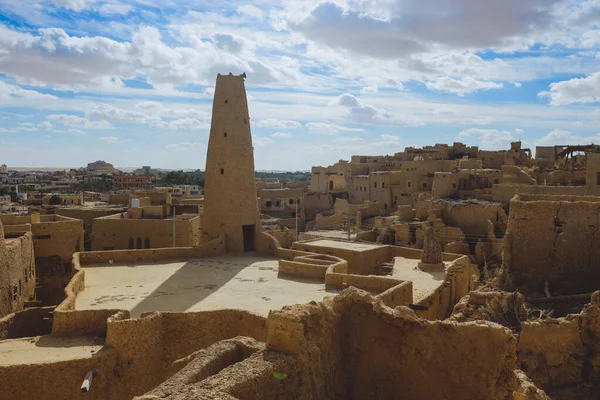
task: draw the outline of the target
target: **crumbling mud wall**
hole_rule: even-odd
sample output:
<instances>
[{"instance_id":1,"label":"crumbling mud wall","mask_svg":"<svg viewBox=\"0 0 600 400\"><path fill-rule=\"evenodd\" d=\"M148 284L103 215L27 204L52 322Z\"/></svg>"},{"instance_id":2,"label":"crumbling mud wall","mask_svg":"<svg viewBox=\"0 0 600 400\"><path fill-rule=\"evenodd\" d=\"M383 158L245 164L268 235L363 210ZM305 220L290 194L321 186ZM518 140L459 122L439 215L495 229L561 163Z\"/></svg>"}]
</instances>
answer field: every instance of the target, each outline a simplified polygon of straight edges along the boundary
<instances>
[{"instance_id":1,"label":"crumbling mud wall","mask_svg":"<svg viewBox=\"0 0 600 400\"><path fill-rule=\"evenodd\" d=\"M472 200L461 201L436 199L432 200L419 200L417 207L416 217L425 220L429 217L431 210L442 219L445 224L451 227L461 228L465 235L467 240L487 236L488 228L488 221L492 222L497 233L499 235L505 231L508 218L506 212L500 203Z\"/></svg>"},{"instance_id":2,"label":"crumbling mud wall","mask_svg":"<svg viewBox=\"0 0 600 400\"><path fill-rule=\"evenodd\" d=\"M127 211L127 208L93 208L85 207L79 208L67 207L65 208L56 208L54 211L55 214L71 218L82 220L84 229L84 249L87 251L91 250L92 223L94 219Z\"/></svg>"},{"instance_id":3,"label":"crumbling mud wall","mask_svg":"<svg viewBox=\"0 0 600 400\"><path fill-rule=\"evenodd\" d=\"M12 313L0 319L0 340L11 339L49 334L51 331L51 324L50 313L54 307L33 307Z\"/></svg>"},{"instance_id":4,"label":"crumbling mud wall","mask_svg":"<svg viewBox=\"0 0 600 400\"><path fill-rule=\"evenodd\" d=\"M510 184L500 184L498 185L494 185L492 191L492 200L496 202L508 203L515 195L535 194L544 195L568 195L581 196L589 194L590 188L583 186L552 186L538 185Z\"/></svg>"},{"instance_id":5,"label":"crumbling mud wall","mask_svg":"<svg viewBox=\"0 0 600 400\"><path fill-rule=\"evenodd\" d=\"M32 231L36 257L58 256L63 263L70 263L73 253L84 250L84 240L83 221L58 215L47 217L52 217L52 221L36 223L32 223Z\"/></svg>"},{"instance_id":6,"label":"crumbling mud wall","mask_svg":"<svg viewBox=\"0 0 600 400\"><path fill-rule=\"evenodd\" d=\"M509 330L496 324L483 322L460 323L439 321L431 322L418 318L413 311L405 307L388 308L367 293L351 287L334 298L320 303L286 307L280 311L273 311L269 314L267 349L295 355L299 371L299 388L292 398L299 399L447 399L471 398L476 399L544 399L535 387L520 397L516 397L528 382L518 377L516 371L516 339ZM540 394L535 398L528 394Z\"/></svg>"},{"instance_id":7,"label":"crumbling mud wall","mask_svg":"<svg viewBox=\"0 0 600 400\"><path fill-rule=\"evenodd\" d=\"M152 389L168 378L173 368L172 364L176 361L221 340L232 338L238 336L247 336L263 342L266 338L266 319L261 316L241 310L219 310L203 312L183 313L168 313L156 312L144 314L140 319L126 319L126 314L119 314L109 319L105 346L115 348L118 352L117 363L119 378L111 388L109 399L129 399L136 395L140 395Z\"/></svg>"},{"instance_id":8,"label":"crumbling mud wall","mask_svg":"<svg viewBox=\"0 0 600 400\"><path fill-rule=\"evenodd\" d=\"M592 295L590 303L586 305L580 314L574 314L561 318L550 318L533 322L524 322L519 335L519 339L517 351L520 367L536 385L544 389L551 397L555 393L560 394L561 398L594 399L600 398L600 292L596 292Z\"/></svg>"},{"instance_id":9,"label":"crumbling mud wall","mask_svg":"<svg viewBox=\"0 0 600 400\"><path fill-rule=\"evenodd\" d=\"M185 396L188 397L203 398L202 393L206 388L218 384L219 391L230 389L221 386L228 385L227 380L214 377L226 368L245 361L254 354L261 352L264 359L264 343L247 337L238 337L218 342L206 348L193 353L173 363L173 376L146 394L135 399L140 400L161 398L165 399ZM238 383L236 379L229 380ZM263 389L267 385L260 385ZM272 399L277 397L268 396Z\"/></svg>"},{"instance_id":10,"label":"crumbling mud wall","mask_svg":"<svg viewBox=\"0 0 600 400\"><path fill-rule=\"evenodd\" d=\"M1 397L6 399L23 400L29 399L50 400L62 399L77 400L89 400L112 399L110 392L116 372L115 368L116 362L116 352L112 349L103 349L89 357L68 360L66 361L0 366L0 379ZM87 371L98 369L98 375L93 380L92 391L83 394L80 388Z\"/></svg>"},{"instance_id":11,"label":"crumbling mud wall","mask_svg":"<svg viewBox=\"0 0 600 400\"><path fill-rule=\"evenodd\" d=\"M511 208L504 245L504 263L515 286L523 291L544 294L547 281L549 291L552 295L586 293L596 290L600 279L600 270L596 261L600 256L600 199L596 197L525 195L518 195L510 203Z\"/></svg>"},{"instance_id":12,"label":"crumbling mud wall","mask_svg":"<svg viewBox=\"0 0 600 400\"><path fill-rule=\"evenodd\" d=\"M0 317L23 309L25 302L34 296L35 286L35 271L33 247L32 235L28 232L14 239L9 239L5 240L4 235L3 226L0 221Z\"/></svg>"}]
</instances>

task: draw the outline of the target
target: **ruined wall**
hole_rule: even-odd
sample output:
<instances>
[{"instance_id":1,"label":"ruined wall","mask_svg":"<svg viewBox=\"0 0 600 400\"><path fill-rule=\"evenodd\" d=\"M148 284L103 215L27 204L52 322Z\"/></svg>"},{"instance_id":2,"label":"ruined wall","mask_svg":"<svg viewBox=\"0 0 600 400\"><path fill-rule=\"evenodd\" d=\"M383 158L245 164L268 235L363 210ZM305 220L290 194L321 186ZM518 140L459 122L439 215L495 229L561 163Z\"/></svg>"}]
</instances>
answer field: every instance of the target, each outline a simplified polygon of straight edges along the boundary
<instances>
[{"instance_id":1,"label":"ruined wall","mask_svg":"<svg viewBox=\"0 0 600 400\"><path fill-rule=\"evenodd\" d=\"M204 242L223 234L227 235L227 247L229 251L244 251L243 225L253 228L254 232L259 232L261 227L255 182L253 149L250 128L248 108L243 76L223 75L218 74L216 82L206 165L206 179L204 209L202 225L202 241Z\"/></svg>"},{"instance_id":2,"label":"ruined wall","mask_svg":"<svg viewBox=\"0 0 600 400\"><path fill-rule=\"evenodd\" d=\"M341 213L336 213L329 216L324 216L318 213L315 220L314 230L337 230L342 229L345 221L348 217Z\"/></svg>"},{"instance_id":3,"label":"ruined wall","mask_svg":"<svg viewBox=\"0 0 600 400\"><path fill-rule=\"evenodd\" d=\"M587 153L586 158L586 186L590 188L591 194L597 195L600 194L600 154L591 153Z\"/></svg>"},{"instance_id":4,"label":"ruined wall","mask_svg":"<svg viewBox=\"0 0 600 400\"><path fill-rule=\"evenodd\" d=\"M31 233L27 233L14 239L4 239L3 225L0 221L0 318L10 313L22 310L26 301L34 297L35 285L35 270L33 244Z\"/></svg>"},{"instance_id":5,"label":"ruined wall","mask_svg":"<svg viewBox=\"0 0 600 400\"><path fill-rule=\"evenodd\" d=\"M504 246L505 255L504 259L514 284L523 290L543 294L546 280L553 295L591 292L597 288L597 283L600 279L600 269L595 261L600 257L600 236L596 233L600 226L600 198L589 196L567 196L519 195L510 202L510 212Z\"/></svg>"},{"instance_id":6,"label":"ruined wall","mask_svg":"<svg viewBox=\"0 0 600 400\"><path fill-rule=\"evenodd\" d=\"M311 177L310 188L311 192L315 193L324 194L328 191L327 185L328 185L327 181L326 168L322 167L312 167L312 171Z\"/></svg>"},{"instance_id":7,"label":"ruined wall","mask_svg":"<svg viewBox=\"0 0 600 400\"><path fill-rule=\"evenodd\" d=\"M370 185L369 200L376 203L380 212L386 213L391 211L393 203L392 202L391 177L389 172L376 172L369 175Z\"/></svg>"},{"instance_id":8,"label":"ruined wall","mask_svg":"<svg viewBox=\"0 0 600 400\"><path fill-rule=\"evenodd\" d=\"M200 216L189 219L176 218L175 223L170 219L166 220L158 219L132 219L98 218L93 221L92 251L109 250L131 249L131 242L133 238L133 248L156 248L173 247L173 230L175 225L175 247L199 246L200 237Z\"/></svg>"},{"instance_id":9,"label":"ruined wall","mask_svg":"<svg viewBox=\"0 0 600 400\"><path fill-rule=\"evenodd\" d=\"M502 184L498 185L494 185L492 191L492 201L507 203L517 194L528 194L551 195L570 195L579 196L591 194L590 188L583 186L555 186L533 185L523 185Z\"/></svg>"},{"instance_id":10,"label":"ruined wall","mask_svg":"<svg viewBox=\"0 0 600 400\"><path fill-rule=\"evenodd\" d=\"M370 193L371 189L369 175L358 175L349 177L348 182L348 193L350 202L356 204L360 203L361 205L364 201L368 201L370 197Z\"/></svg>"},{"instance_id":11,"label":"ruined wall","mask_svg":"<svg viewBox=\"0 0 600 400\"><path fill-rule=\"evenodd\" d=\"M516 184L535 185L537 184L537 181L530 175L522 169L516 166L510 165L503 165L501 169L502 176L501 177L500 183L512 185Z\"/></svg>"},{"instance_id":12,"label":"ruined wall","mask_svg":"<svg viewBox=\"0 0 600 400\"><path fill-rule=\"evenodd\" d=\"M316 214L331 210L333 209L333 198L328 194L324 194L311 192L306 194L305 195L304 200L305 218L307 221L314 220L316 216Z\"/></svg>"},{"instance_id":13,"label":"ruined wall","mask_svg":"<svg viewBox=\"0 0 600 400\"><path fill-rule=\"evenodd\" d=\"M91 250L91 245L92 223L94 219L127 211L125 207L119 208L117 207L113 208L56 208L54 211L55 214L75 219L83 220L84 238L84 246L86 250Z\"/></svg>"},{"instance_id":14,"label":"ruined wall","mask_svg":"<svg viewBox=\"0 0 600 400\"><path fill-rule=\"evenodd\" d=\"M278 218L295 218L298 212L298 218L304 219L304 190L301 188L286 188L284 189L264 189L259 192L261 212Z\"/></svg>"},{"instance_id":15,"label":"ruined wall","mask_svg":"<svg viewBox=\"0 0 600 400\"><path fill-rule=\"evenodd\" d=\"M363 291L351 288L325 304L305 305L288 307L281 311L274 311L269 314L267 348L297 356L300 373L299 392L290 398L305 399L389 399L401 398L407 400L428 399L432 400L469 398L478 399L509 399L517 385L514 379L516 340L510 331L495 324L482 322L461 324L440 321L430 322L419 319L410 309L404 307L388 308Z\"/></svg>"},{"instance_id":16,"label":"ruined wall","mask_svg":"<svg viewBox=\"0 0 600 400\"><path fill-rule=\"evenodd\" d=\"M51 332L51 323L50 312L55 308L51 306L49 307L33 307L11 313L0 319L0 340L11 339L25 337L29 337L48 334Z\"/></svg>"},{"instance_id":17,"label":"ruined wall","mask_svg":"<svg viewBox=\"0 0 600 400\"><path fill-rule=\"evenodd\" d=\"M75 219L56 215L54 221L37 223L32 224L32 231L36 257L58 256L65 263L70 263L73 253L84 250L84 241L83 220Z\"/></svg>"},{"instance_id":18,"label":"ruined wall","mask_svg":"<svg viewBox=\"0 0 600 400\"><path fill-rule=\"evenodd\" d=\"M465 170L450 172L436 172L432 184L432 197L443 198L465 198L472 197L476 191L484 190L492 187L494 183L500 183L501 174L500 170L482 169L476 170Z\"/></svg>"},{"instance_id":19,"label":"ruined wall","mask_svg":"<svg viewBox=\"0 0 600 400\"><path fill-rule=\"evenodd\" d=\"M482 161L483 168L500 169L505 163L505 157L506 151L493 151L479 150L476 158Z\"/></svg>"}]
</instances>

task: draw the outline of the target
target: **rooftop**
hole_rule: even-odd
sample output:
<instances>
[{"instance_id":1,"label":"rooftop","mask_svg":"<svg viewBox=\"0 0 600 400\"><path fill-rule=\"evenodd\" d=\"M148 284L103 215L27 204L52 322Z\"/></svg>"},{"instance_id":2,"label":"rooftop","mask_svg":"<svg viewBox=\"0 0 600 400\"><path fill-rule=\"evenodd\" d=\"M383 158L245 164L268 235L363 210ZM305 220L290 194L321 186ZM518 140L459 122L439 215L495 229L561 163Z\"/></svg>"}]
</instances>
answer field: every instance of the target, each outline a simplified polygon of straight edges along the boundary
<instances>
[{"instance_id":1,"label":"rooftop","mask_svg":"<svg viewBox=\"0 0 600 400\"><path fill-rule=\"evenodd\" d=\"M16 339L0 340L0 367L14 365L44 364L83 358L92 358L94 354L102 348L104 344L104 340L98 337L80 336L58 336L47 335L41 336Z\"/></svg>"},{"instance_id":2,"label":"rooftop","mask_svg":"<svg viewBox=\"0 0 600 400\"><path fill-rule=\"evenodd\" d=\"M373 244L364 243L358 242L348 242L332 240L324 239L321 239L313 241L304 244L309 244L313 246L328 248L332 248L346 250L359 251L366 251L380 248L385 246Z\"/></svg>"},{"instance_id":3,"label":"rooftop","mask_svg":"<svg viewBox=\"0 0 600 400\"><path fill-rule=\"evenodd\" d=\"M258 313L266 316L270 310L278 310L284 306L322 300L325 296L337 294L337 290L325 289L325 283L296 278L278 278L278 258L247 255L230 255L211 258L157 263L132 263L125 265L102 264L82 267L85 272L85 290L77 294L76 309L125 309L130 311L132 317L139 317L143 312L154 311L186 312L225 309L240 309Z\"/></svg>"}]
</instances>

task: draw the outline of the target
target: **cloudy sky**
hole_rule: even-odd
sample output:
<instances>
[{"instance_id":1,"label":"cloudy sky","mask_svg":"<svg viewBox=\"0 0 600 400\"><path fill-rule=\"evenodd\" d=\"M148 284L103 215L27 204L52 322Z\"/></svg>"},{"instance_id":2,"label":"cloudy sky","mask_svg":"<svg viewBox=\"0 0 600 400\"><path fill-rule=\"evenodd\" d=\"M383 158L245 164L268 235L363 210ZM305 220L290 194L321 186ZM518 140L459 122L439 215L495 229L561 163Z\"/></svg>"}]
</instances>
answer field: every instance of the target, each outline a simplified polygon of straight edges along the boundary
<instances>
[{"instance_id":1,"label":"cloudy sky","mask_svg":"<svg viewBox=\"0 0 600 400\"><path fill-rule=\"evenodd\" d=\"M513 140L520 140L527 146L600 142L600 0L577 1L563 0L257 0L253 2L182 0L0 0L0 162L14 167L33 166L77 167L101 159L120 167L204 168L215 74L245 72L257 169L280 170L308 169L313 165L327 165L353 154L393 154L408 146L461 141L487 149L506 149Z\"/></svg>"}]
</instances>

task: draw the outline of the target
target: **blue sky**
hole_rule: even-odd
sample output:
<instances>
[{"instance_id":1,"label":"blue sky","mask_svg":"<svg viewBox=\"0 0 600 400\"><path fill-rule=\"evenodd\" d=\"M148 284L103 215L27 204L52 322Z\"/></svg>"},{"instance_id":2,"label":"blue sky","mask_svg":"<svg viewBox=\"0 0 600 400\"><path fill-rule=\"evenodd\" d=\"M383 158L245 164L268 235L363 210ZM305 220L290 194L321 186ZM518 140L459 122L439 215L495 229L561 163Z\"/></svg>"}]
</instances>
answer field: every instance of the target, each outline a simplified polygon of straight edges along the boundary
<instances>
[{"instance_id":1,"label":"blue sky","mask_svg":"<svg viewBox=\"0 0 600 400\"><path fill-rule=\"evenodd\" d=\"M486 149L507 149L511 141L520 140L527 146L600 142L600 0L428 0L424 8L422 0L258 0L254 1L146 0L0 0L0 162L15 167L78 167L101 158L119 167L204 168L215 74L245 72L257 170L307 170L314 165L328 165L355 154L376 155L403 151L404 147L460 141Z\"/></svg>"}]
</instances>

